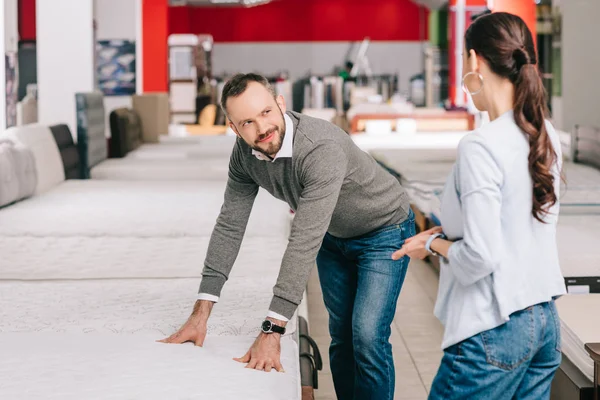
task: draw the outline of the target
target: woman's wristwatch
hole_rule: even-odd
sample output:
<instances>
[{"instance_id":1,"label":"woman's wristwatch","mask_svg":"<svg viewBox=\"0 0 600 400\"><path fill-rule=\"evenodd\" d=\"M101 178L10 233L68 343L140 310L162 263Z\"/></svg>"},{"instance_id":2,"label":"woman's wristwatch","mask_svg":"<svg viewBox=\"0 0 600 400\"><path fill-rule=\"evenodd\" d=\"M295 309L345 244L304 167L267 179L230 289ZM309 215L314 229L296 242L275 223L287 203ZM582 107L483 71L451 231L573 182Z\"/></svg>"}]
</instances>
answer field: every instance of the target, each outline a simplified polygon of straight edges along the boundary
<instances>
[{"instance_id":1,"label":"woman's wristwatch","mask_svg":"<svg viewBox=\"0 0 600 400\"><path fill-rule=\"evenodd\" d=\"M439 256L440 255L431 249L431 245L435 239L439 238L444 240L448 238L442 233L435 233L430 236L426 243L425 248L431 255L435 256Z\"/></svg>"}]
</instances>

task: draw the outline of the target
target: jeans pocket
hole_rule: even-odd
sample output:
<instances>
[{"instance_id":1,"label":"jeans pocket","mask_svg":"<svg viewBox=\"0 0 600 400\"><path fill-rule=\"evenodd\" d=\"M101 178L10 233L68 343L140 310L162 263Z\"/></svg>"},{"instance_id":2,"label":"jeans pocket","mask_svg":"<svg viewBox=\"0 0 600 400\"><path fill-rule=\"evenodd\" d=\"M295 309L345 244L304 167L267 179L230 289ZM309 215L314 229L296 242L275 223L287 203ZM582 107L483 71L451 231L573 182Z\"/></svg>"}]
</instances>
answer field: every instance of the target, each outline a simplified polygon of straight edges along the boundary
<instances>
[{"instance_id":1,"label":"jeans pocket","mask_svg":"<svg viewBox=\"0 0 600 400\"><path fill-rule=\"evenodd\" d=\"M534 348L535 323L533 307L516 313L511 316L509 321L498 327L481 333L481 337L484 347L487 362L492 365L505 370L514 370L525 361L532 357Z\"/></svg>"},{"instance_id":2,"label":"jeans pocket","mask_svg":"<svg viewBox=\"0 0 600 400\"><path fill-rule=\"evenodd\" d=\"M560 321L557 309L554 301L548 302L548 304L554 323L553 328L554 326L555 335L554 335L556 343L555 344L555 348L558 352L562 352L561 340L562 340L561 332L561 328Z\"/></svg>"}]
</instances>

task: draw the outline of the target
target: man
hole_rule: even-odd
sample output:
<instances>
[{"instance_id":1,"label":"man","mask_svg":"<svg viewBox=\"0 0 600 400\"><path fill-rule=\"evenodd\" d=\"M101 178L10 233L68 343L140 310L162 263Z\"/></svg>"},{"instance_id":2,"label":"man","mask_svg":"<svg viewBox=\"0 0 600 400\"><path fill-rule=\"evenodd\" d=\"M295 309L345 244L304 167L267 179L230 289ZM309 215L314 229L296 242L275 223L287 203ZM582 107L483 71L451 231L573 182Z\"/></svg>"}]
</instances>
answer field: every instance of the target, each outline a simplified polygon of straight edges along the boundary
<instances>
[{"instance_id":1,"label":"man","mask_svg":"<svg viewBox=\"0 0 600 400\"><path fill-rule=\"evenodd\" d=\"M405 239L414 235L414 218L405 192L396 179L379 166L372 157L358 148L346 133L331 123L292 112L287 112L283 97L277 96L265 78L254 74L240 74L232 78L224 87L221 105L238 137L230 158L229 175L223 206L212 235L205 262L198 300L189 319L178 332L163 341L169 343L193 342L201 346L205 339L209 314L227 279L239 249L256 194L260 186L277 198L287 202L295 213L288 245L284 255L269 312L258 337L246 355L236 361L248 363L247 368L282 371L280 360L280 335L301 301L312 267L316 260L326 306L330 316L330 361L336 392L339 399L392 399L394 391L394 366L389 338L397 300L406 272L408 259L392 260L392 253L402 247Z\"/></svg>"}]
</instances>

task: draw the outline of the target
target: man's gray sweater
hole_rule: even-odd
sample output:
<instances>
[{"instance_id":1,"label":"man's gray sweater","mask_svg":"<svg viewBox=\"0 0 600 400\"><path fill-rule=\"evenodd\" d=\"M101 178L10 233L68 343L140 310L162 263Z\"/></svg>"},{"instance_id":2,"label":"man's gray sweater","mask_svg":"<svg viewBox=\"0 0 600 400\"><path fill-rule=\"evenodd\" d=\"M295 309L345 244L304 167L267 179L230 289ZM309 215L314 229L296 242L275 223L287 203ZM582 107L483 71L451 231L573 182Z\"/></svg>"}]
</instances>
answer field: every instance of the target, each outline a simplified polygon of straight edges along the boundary
<instances>
[{"instance_id":1,"label":"man's gray sweater","mask_svg":"<svg viewBox=\"0 0 600 400\"><path fill-rule=\"evenodd\" d=\"M230 156L229 177L225 193L223 206L211 237L199 292L218 296L228 277L239 250L256 195L260 186L277 198L286 202L295 213L288 245L283 258L270 310L291 319L300 302L322 241L326 232L338 238L350 238L360 236L388 225L401 223L408 218L410 208L408 197L398 180L386 171L369 155L356 146L347 133L329 122L292 112L287 112L294 125L293 152L292 158L280 158L272 162L259 160L252 153L252 149L239 137Z\"/></svg>"}]
</instances>

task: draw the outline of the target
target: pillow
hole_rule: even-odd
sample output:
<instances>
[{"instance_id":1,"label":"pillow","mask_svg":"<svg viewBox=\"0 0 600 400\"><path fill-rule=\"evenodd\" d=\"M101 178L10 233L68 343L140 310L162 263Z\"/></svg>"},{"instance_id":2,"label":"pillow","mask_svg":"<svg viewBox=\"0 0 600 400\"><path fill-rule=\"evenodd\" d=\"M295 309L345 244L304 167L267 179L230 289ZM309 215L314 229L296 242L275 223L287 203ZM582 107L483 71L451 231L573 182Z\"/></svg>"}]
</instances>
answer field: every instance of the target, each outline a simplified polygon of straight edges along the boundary
<instances>
[{"instance_id":1,"label":"pillow","mask_svg":"<svg viewBox=\"0 0 600 400\"><path fill-rule=\"evenodd\" d=\"M5 139L0 139L0 207L4 206L29 197L34 194L37 184L37 174L34 155L30 149L21 145L17 145L12 141Z\"/></svg>"},{"instance_id":2,"label":"pillow","mask_svg":"<svg viewBox=\"0 0 600 400\"><path fill-rule=\"evenodd\" d=\"M31 124L18 127L11 127L5 131L4 136L9 139L30 149L34 156L37 179L35 194L39 194L47 191L58 185L65 180L65 175L62 161L58 147L49 127L39 124Z\"/></svg>"}]
</instances>

